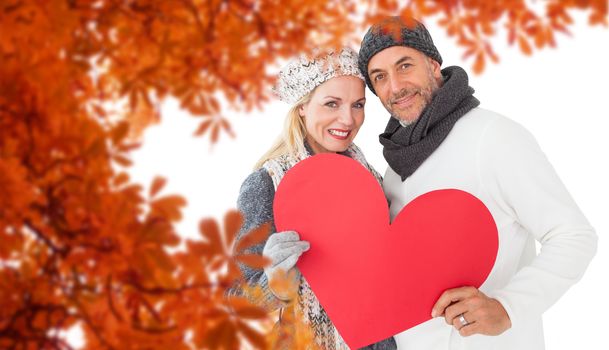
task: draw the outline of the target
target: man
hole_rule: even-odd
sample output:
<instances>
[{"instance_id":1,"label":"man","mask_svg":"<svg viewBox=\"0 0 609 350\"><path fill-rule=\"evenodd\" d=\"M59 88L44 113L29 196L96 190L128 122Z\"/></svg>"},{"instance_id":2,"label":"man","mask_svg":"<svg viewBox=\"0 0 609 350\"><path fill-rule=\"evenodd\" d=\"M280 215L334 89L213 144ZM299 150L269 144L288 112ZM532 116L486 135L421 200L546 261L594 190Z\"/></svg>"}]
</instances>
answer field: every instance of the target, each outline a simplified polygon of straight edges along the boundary
<instances>
[{"instance_id":1,"label":"man","mask_svg":"<svg viewBox=\"0 0 609 350\"><path fill-rule=\"evenodd\" d=\"M454 188L469 192L484 202L496 221L499 237L499 248L496 262L487 280L479 289L467 286L445 291L433 307L431 320L397 335L398 349L520 349L544 349L541 314L563 295L568 288L579 280L596 250L596 234L574 202L532 136L520 125L496 113L480 108L465 71L456 66L441 69L442 59L425 27L416 21L406 23L397 16L372 26L364 37L359 54L359 66L371 91L377 95L391 116L384 133L380 135L384 155L389 165L383 183L384 190L391 203L390 213L392 220L405 205L418 196L435 189ZM541 251L536 255L535 240L541 243Z\"/></svg>"}]
</instances>

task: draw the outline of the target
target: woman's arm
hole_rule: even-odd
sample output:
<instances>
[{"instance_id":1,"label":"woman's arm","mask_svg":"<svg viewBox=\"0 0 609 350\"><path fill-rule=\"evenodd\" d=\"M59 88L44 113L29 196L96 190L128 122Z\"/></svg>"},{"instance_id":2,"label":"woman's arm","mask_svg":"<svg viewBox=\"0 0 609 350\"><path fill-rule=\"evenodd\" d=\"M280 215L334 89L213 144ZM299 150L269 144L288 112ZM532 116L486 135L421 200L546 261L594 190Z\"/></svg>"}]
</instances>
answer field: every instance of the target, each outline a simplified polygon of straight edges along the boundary
<instances>
[{"instance_id":1,"label":"woman's arm","mask_svg":"<svg viewBox=\"0 0 609 350\"><path fill-rule=\"evenodd\" d=\"M273 218L273 201L275 192L272 180L268 173L263 169L259 169L248 176L241 186L240 193L237 202L237 207L243 216L243 224L241 229L237 236L237 242L244 238L249 232L263 224L270 223L270 227L269 234L276 231ZM230 294L236 294L243 295L251 299L253 303L261 306L271 311L280 308L286 304L275 296L269 288L268 281L263 269L254 269L244 264L239 263L239 267L243 275L243 282L250 287L260 287L262 294L256 294L248 293L247 288L233 288ZM243 253L262 255L266 240L246 249Z\"/></svg>"}]
</instances>

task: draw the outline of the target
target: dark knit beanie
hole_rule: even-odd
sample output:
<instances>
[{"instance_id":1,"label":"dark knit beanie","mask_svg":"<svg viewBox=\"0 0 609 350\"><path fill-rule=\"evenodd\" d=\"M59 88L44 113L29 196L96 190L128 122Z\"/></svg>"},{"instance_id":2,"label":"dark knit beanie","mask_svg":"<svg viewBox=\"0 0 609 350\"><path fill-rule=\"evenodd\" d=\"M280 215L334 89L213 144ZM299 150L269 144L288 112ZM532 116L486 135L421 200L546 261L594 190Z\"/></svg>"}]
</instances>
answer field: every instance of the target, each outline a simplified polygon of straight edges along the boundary
<instances>
[{"instance_id":1,"label":"dark knit beanie","mask_svg":"<svg viewBox=\"0 0 609 350\"><path fill-rule=\"evenodd\" d=\"M365 35L361 43L358 60L359 69L364 77L369 88L376 95L368 74L368 65L371 58L379 52L387 48L394 46L403 46L410 47L419 51L438 62L441 66L442 59L432 40L431 36L423 24L413 19L411 23L407 23L401 17L390 17L372 26Z\"/></svg>"}]
</instances>

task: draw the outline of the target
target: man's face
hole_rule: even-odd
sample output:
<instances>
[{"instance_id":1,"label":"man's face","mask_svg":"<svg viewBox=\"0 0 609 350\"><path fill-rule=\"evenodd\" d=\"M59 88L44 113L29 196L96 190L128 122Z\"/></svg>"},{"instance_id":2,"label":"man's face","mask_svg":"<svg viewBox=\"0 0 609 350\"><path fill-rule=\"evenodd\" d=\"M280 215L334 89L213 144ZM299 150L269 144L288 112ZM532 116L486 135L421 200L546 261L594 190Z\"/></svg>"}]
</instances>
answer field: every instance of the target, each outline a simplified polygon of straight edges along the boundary
<instances>
[{"instance_id":1,"label":"man's face","mask_svg":"<svg viewBox=\"0 0 609 350\"><path fill-rule=\"evenodd\" d=\"M394 46L383 50L372 57L368 66L368 73L378 97L391 115L401 121L403 125L412 124L417 120L425 107L431 100L433 92L438 89L441 78L440 66L437 62L418 51L409 47L399 46Z\"/></svg>"}]
</instances>

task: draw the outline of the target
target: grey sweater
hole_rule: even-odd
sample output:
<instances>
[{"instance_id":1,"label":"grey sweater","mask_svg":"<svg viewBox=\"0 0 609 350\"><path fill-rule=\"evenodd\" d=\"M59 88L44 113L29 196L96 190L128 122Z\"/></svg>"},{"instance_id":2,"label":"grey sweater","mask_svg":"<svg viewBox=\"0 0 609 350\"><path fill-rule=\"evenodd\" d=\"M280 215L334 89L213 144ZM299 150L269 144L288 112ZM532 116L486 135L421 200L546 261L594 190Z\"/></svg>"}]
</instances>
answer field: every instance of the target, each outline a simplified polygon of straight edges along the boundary
<instances>
[{"instance_id":1,"label":"grey sweater","mask_svg":"<svg viewBox=\"0 0 609 350\"><path fill-rule=\"evenodd\" d=\"M237 242L246 234L262 224L270 222L271 224L270 233L276 232L273 217L273 202L275 191L272 179L265 169L259 169L251 174L244 182L241 187L237 203L237 207L244 217L244 223L237 237ZM268 281L262 269L253 269L240 263L240 268L244 276L245 281L250 285L256 285L262 287L263 295L260 299L252 301L270 311L275 310L286 305L284 302L274 296L268 286ZM363 349L372 350L389 350L398 349L393 337L384 340L366 347ZM249 253L262 255L263 249L266 241L247 249L245 253Z\"/></svg>"}]
</instances>

